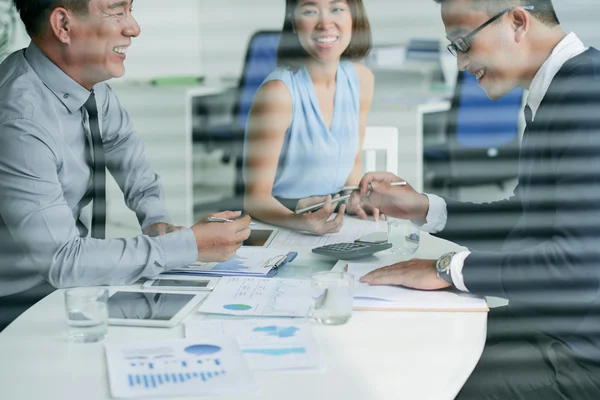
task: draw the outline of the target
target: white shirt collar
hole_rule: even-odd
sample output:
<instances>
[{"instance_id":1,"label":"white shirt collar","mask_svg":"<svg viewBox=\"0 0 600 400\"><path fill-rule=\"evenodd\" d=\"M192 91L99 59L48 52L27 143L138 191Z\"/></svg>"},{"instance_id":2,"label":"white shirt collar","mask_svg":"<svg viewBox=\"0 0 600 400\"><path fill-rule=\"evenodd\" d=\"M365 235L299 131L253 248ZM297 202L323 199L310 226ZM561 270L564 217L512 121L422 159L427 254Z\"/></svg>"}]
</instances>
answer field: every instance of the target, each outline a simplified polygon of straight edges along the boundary
<instances>
[{"instance_id":1,"label":"white shirt collar","mask_svg":"<svg viewBox=\"0 0 600 400\"><path fill-rule=\"evenodd\" d=\"M527 103L532 111L532 120L534 120L537 111L554 77L567 61L582 53L588 49L572 31L562 39L553 50L551 54L538 71L531 83Z\"/></svg>"}]
</instances>

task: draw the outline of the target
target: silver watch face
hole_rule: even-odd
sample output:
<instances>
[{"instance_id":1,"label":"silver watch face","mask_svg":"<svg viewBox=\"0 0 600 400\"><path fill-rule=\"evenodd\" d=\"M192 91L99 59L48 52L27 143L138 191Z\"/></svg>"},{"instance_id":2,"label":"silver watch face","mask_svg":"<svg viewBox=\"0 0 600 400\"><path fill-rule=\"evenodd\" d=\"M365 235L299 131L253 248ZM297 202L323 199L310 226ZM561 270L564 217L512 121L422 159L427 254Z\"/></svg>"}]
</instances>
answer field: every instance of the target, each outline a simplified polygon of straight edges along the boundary
<instances>
[{"instance_id":1,"label":"silver watch face","mask_svg":"<svg viewBox=\"0 0 600 400\"><path fill-rule=\"evenodd\" d=\"M451 262L453 254L445 254L439 259L439 263L438 263L440 271L441 270L446 270L449 266Z\"/></svg>"}]
</instances>

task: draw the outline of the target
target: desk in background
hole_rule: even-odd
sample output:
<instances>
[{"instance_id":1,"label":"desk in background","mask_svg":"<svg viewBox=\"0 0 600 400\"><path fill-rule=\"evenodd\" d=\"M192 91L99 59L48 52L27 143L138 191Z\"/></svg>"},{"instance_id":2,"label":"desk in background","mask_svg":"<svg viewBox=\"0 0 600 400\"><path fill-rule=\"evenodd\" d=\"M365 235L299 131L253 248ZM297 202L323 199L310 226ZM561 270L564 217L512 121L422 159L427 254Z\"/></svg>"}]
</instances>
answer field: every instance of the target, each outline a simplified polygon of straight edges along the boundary
<instances>
[{"instance_id":1,"label":"desk in background","mask_svg":"<svg viewBox=\"0 0 600 400\"><path fill-rule=\"evenodd\" d=\"M256 395L201 397L208 399L304 400L311 399L382 400L403 398L413 400L449 400L454 398L478 362L485 343L487 313L471 312L355 312L349 323L339 326L314 325L314 335L318 341L324 364L322 370L269 372L256 372L255 377L260 390ZM183 327L179 326L172 329L110 326L104 342L90 344L71 343L67 340L63 293L60 289L44 299L21 316L0 334L0 382L3 398L14 400L24 399L101 400L110 399L106 364L103 343L121 343L133 341L183 338ZM332 261L303 249L291 266L280 273L279 277L305 277L316 271L330 269ZM421 237L421 247L414 256L434 258L448 251L457 250L457 245L423 233ZM401 259L387 251L371 257L365 261L391 263ZM335 263L334 269L342 269L347 262ZM187 319L200 317L192 314Z\"/></svg>"}]
</instances>

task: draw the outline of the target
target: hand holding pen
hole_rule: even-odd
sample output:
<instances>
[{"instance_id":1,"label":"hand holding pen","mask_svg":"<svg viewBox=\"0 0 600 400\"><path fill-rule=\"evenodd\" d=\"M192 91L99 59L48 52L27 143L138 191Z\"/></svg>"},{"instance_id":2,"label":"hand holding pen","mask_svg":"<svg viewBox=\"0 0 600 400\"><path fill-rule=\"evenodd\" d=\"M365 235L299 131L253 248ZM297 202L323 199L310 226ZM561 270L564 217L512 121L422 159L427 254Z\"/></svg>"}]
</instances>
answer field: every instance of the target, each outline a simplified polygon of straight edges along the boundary
<instances>
[{"instance_id":1,"label":"hand holding pen","mask_svg":"<svg viewBox=\"0 0 600 400\"><path fill-rule=\"evenodd\" d=\"M249 237L250 233L250 224L251 218L248 216L241 217L241 212L226 211L221 213L211 214L202 219L192 226L192 230L195 236L198 253L198 261L211 262L225 261L231 258L241 246L243 241ZM232 221L225 223L221 222Z\"/></svg>"},{"instance_id":2,"label":"hand holding pen","mask_svg":"<svg viewBox=\"0 0 600 400\"><path fill-rule=\"evenodd\" d=\"M383 172L373 172L365 175L359 184L359 190L353 192L351 198L350 203L361 207L368 206L375 207L388 216L397 218L424 221L426 217L429 207L429 197L416 191L402 179L391 173ZM367 213L363 214L357 213L358 216L365 217Z\"/></svg>"},{"instance_id":3,"label":"hand holding pen","mask_svg":"<svg viewBox=\"0 0 600 400\"><path fill-rule=\"evenodd\" d=\"M297 209L295 212L297 214L302 214L307 212L316 210L324 206L325 202L324 201L312 205ZM342 195L333 199L332 202L334 204L340 201L343 201L348 199L352 196L352 192L348 194ZM360 189L360 186L356 185L357 186L344 186L341 191L343 192L348 190L352 191L356 191ZM391 182L389 186L403 186L407 184L405 181L400 181L396 182Z\"/></svg>"}]
</instances>

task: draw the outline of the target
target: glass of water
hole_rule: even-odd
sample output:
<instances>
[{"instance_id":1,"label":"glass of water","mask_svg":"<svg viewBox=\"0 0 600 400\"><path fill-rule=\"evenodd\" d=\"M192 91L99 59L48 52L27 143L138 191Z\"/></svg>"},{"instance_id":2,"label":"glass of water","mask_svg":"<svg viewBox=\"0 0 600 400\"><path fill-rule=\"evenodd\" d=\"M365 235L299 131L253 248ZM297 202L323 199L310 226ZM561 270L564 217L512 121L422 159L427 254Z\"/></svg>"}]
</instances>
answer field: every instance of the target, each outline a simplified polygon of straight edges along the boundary
<instances>
[{"instance_id":1,"label":"glass of water","mask_svg":"<svg viewBox=\"0 0 600 400\"><path fill-rule=\"evenodd\" d=\"M353 300L353 292L354 280L352 275L342 272L327 271L314 274L311 280L312 302L312 317L316 322L324 324L333 325L344 324L349 320L352 314Z\"/></svg>"},{"instance_id":2,"label":"glass of water","mask_svg":"<svg viewBox=\"0 0 600 400\"><path fill-rule=\"evenodd\" d=\"M396 218L387 217L388 236L388 240L392 245L391 252L398 254L413 254L419 248L420 236L420 228L409 220L398 219Z\"/></svg>"},{"instance_id":3,"label":"glass of water","mask_svg":"<svg viewBox=\"0 0 600 400\"><path fill-rule=\"evenodd\" d=\"M103 339L106 335L108 328L108 313L107 308L108 294L108 290L103 288L88 287L90 288L78 288L70 289L65 292L65 305L68 329L68 336L70 340L77 342L95 342Z\"/></svg>"}]
</instances>

